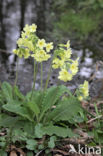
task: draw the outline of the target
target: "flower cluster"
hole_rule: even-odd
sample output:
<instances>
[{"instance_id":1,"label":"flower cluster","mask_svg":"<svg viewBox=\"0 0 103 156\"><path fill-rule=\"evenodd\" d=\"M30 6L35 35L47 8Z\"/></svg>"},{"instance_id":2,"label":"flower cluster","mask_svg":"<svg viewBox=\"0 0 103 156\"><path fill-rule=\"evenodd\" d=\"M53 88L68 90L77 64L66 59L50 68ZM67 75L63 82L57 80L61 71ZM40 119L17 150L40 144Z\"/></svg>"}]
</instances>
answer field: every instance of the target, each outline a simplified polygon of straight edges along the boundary
<instances>
[{"instance_id":1,"label":"flower cluster","mask_svg":"<svg viewBox=\"0 0 103 156\"><path fill-rule=\"evenodd\" d=\"M60 70L58 78L63 81L66 82L72 80L73 76L76 75L77 71L78 73L78 57L76 60L72 60L71 57L72 52L70 46L70 41L66 41L68 42L65 44L60 44L58 49L56 50L55 50L54 54L54 58L53 62L52 67L53 68L55 69L60 68Z\"/></svg>"},{"instance_id":2,"label":"flower cluster","mask_svg":"<svg viewBox=\"0 0 103 156\"><path fill-rule=\"evenodd\" d=\"M50 43L46 43L44 39L40 39L37 41L36 48L37 46L35 53L30 56L34 57L34 59L38 62L47 61L51 56L51 55L46 53L50 52L53 48L53 43L52 42Z\"/></svg>"},{"instance_id":3,"label":"flower cluster","mask_svg":"<svg viewBox=\"0 0 103 156\"><path fill-rule=\"evenodd\" d=\"M39 39L39 38L36 34L36 32L37 26L34 24L30 25L26 25L23 30L20 37L17 42L18 48L13 50L14 54L21 58L23 57L26 59L30 57L33 57L35 61L40 63L44 61L47 61L51 56L49 52L51 52L51 49L52 51L54 47L52 42L48 43L46 43L45 39ZM59 79L65 82L72 80L73 76L77 74L78 70L78 62L79 58L75 59L77 60L72 60L71 58L72 52L70 46L70 41L66 41L68 42L65 44L59 44L58 48L54 51L53 59L52 64L52 68L55 69L60 69L58 79ZM76 90L76 94L79 100L81 101L86 98L89 94L88 89L88 82L86 81L85 80L84 84L80 85L79 89ZM42 85L42 63L41 65L41 87ZM49 80L47 79L48 80L46 84L48 84Z\"/></svg>"},{"instance_id":4,"label":"flower cluster","mask_svg":"<svg viewBox=\"0 0 103 156\"><path fill-rule=\"evenodd\" d=\"M34 58L37 62L47 61L51 56L52 55L48 54L53 48L53 44L52 42L48 43L46 43L44 39L39 39L35 33L37 28L38 27L34 24L30 25L31 26L27 25L26 25L23 30L21 34L21 36L18 40L17 42L18 48L19 49L14 49L13 52L21 58L24 57L25 59L30 57L30 56Z\"/></svg>"},{"instance_id":5,"label":"flower cluster","mask_svg":"<svg viewBox=\"0 0 103 156\"><path fill-rule=\"evenodd\" d=\"M84 81L84 84L80 85L79 90L80 91L77 91L78 98L81 102L84 98L85 100L89 95L89 88L88 81Z\"/></svg>"}]
</instances>

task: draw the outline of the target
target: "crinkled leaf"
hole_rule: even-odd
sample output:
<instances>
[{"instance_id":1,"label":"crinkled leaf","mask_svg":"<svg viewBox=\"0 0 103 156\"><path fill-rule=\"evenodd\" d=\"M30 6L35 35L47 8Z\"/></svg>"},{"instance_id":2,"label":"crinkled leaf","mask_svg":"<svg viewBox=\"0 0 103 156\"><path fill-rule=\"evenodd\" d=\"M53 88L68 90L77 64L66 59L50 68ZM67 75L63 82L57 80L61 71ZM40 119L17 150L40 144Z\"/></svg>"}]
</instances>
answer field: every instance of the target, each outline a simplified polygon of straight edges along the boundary
<instances>
[{"instance_id":1,"label":"crinkled leaf","mask_svg":"<svg viewBox=\"0 0 103 156\"><path fill-rule=\"evenodd\" d=\"M56 103L64 93L68 93L71 97L72 95L68 88L63 85L59 86L54 86L50 88L47 90L42 103L42 112L40 118L41 119L46 111L52 107L52 106L56 104Z\"/></svg>"},{"instance_id":2,"label":"crinkled leaf","mask_svg":"<svg viewBox=\"0 0 103 156\"><path fill-rule=\"evenodd\" d=\"M34 111L33 112L37 117L40 112L38 105L34 102L36 101L31 101L27 103L28 105L27 106L32 110L30 111Z\"/></svg>"},{"instance_id":3,"label":"crinkled leaf","mask_svg":"<svg viewBox=\"0 0 103 156\"><path fill-rule=\"evenodd\" d=\"M54 148L55 146L55 142L56 138L57 137L53 136L51 138L50 136L50 141L48 143L48 147L50 148Z\"/></svg>"},{"instance_id":4,"label":"crinkled leaf","mask_svg":"<svg viewBox=\"0 0 103 156\"><path fill-rule=\"evenodd\" d=\"M30 139L26 141L27 145L26 146L27 149L31 150L35 150L35 148L37 145L37 141L32 139Z\"/></svg>"},{"instance_id":5,"label":"crinkled leaf","mask_svg":"<svg viewBox=\"0 0 103 156\"><path fill-rule=\"evenodd\" d=\"M0 126L5 127L10 127L14 126L14 125L19 119L19 117L12 117L8 115L4 114L1 114L0 117Z\"/></svg>"},{"instance_id":6,"label":"crinkled leaf","mask_svg":"<svg viewBox=\"0 0 103 156\"><path fill-rule=\"evenodd\" d=\"M23 117L29 119L27 120L33 121L32 116L28 109L25 107L23 107L19 105L17 105L7 104L3 106L4 109L8 111L19 115Z\"/></svg>"},{"instance_id":7,"label":"crinkled leaf","mask_svg":"<svg viewBox=\"0 0 103 156\"><path fill-rule=\"evenodd\" d=\"M35 137L40 138L42 138L44 134L42 123L41 125L40 123L36 125L35 128Z\"/></svg>"},{"instance_id":8,"label":"crinkled leaf","mask_svg":"<svg viewBox=\"0 0 103 156\"><path fill-rule=\"evenodd\" d=\"M49 135L50 136L55 135L61 137L73 137L74 135L74 134L71 130L70 128L66 128L58 126L50 125L51 126L43 127L43 129L44 133Z\"/></svg>"},{"instance_id":9,"label":"crinkled leaf","mask_svg":"<svg viewBox=\"0 0 103 156\"><path fill-rule=\"evenodd\" d=\"M13 93L11 85L9 83L5 82L3 82L1 86L2 90L4 96L7 101L11 100L13 97L12 91Z\"/></svg>"},{"instance_id":10,"label":"crinkled leaf","mask_svg":"<svg viewBox=\"0 0 103 156\"><path fill-rule=\"evenodd\" d=\"M28 101L33 101L39 106L40 106L42 99L42 95L43 93L39 91L35 91L34 90L33 95L32 92L27 93L26 98ZM32 99L31 100L31 95L32 95Z\"/></svg>"},{"instance_id":11,"label":"crinkled leaf","mask_svg":"<svg viewBox=\"0 0 103 156\"><path fill-rule=\"evenodd\" d=\"M72 97L69 98L65 100L62 100L56 107L52 112L50 112L48 117L47 120L48 121L52 120L57 121L62 121L60 120L65 121L63 120L68 121L74 116L77 115L78 111L79 113L81 109L80 102L76 99L78 98Z\"/></svg>"},{"instance_id":12,"label":"crinkled leaf","mask_svg":"<svg viewBox=\"0 0 103 156\"><path fill-rule=\"evenodd\" d=\"M26 99L25 98L24 96L20 91L18 87L19 86L14 86L14 92L17 97L22 100Z\"/></svg>"}]
</instances>

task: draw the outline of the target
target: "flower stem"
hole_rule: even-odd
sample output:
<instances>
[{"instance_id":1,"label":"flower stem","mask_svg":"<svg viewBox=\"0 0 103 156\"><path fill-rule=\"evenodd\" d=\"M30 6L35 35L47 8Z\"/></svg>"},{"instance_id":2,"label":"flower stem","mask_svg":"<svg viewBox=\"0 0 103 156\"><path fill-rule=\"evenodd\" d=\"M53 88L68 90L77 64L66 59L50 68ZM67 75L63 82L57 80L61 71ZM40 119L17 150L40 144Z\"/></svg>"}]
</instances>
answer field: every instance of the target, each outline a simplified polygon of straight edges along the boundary
<instances>
[{"instance_id":1,"label":"flower stem","mask_svg":"<svg viewBox=\"0 0 103 156\"><path fill-rule=\"evenodd\" d=\"M18 69L19 59L17 58L16 71L16 75L14 85L15 87L17 85L18 75Z\"/></svg>"},{"instance_id":2,"label":"flower stem","mask_svg":"<svg viewBox=\"0 0 103 156\"><path fill-rule=\"evenodd\" d=\"M43 83L43 65L41 61L41 89L42 91Z\"/></svg>"},{"instance_id":3,"label":"flower stem","mask_svg":"<svg viewBox=\"0 0 103 156\"><path fill-rule=\"evenodd\" d=\"M44 90L46 90L48 86L49 80L51 75L52 69L52 65L50 65L50 66L47 79L46 82Z\"/></svg>"},{"instance_id":4,"label":"flower stem","mask_svg":"<svg viewBox=\"0 0 103 156\"><path fill-rule=\"evenodd\" d=\"M35 90L35 86L36 76L36 63L34 59L34 72L33 81L33 85L32 89L31 98L32 100L33 92Z\"/></svg>"},{"instance_id":5,"label":"flower stem","mask_svg":"<svg viewBox=\"0 0 103 156\"><path fill-rule=\"evenodd\" d=\"M54 54L52 58L52 59L49 70L47 78L45 85L44 91L45 90L46 90L48 86L49 81L52 71L52 62L54 58Z\"/></svg>"}]
</instances>

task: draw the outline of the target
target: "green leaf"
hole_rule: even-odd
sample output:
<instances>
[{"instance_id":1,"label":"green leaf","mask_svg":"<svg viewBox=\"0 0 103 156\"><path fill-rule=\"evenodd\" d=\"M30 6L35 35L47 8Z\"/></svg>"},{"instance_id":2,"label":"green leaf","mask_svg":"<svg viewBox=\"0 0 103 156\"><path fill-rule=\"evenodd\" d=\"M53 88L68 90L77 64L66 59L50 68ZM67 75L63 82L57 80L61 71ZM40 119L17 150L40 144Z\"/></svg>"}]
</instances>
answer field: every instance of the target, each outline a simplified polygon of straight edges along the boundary
<instances>
[{"instance_id":1,"label":"green leaf","mask_svg":"<svg viewBox=\"0 0 103 156\"><path fill-rule=\"evenodd\" d=\"M31 150L35 150L35 149L37 145L37 141L32 139L30 139L26 141L27 145L26 146L27 149Z\"/></svg>"},{"instance_id":2,"label":"green leaf","mask_svg":"<svg viewBox=\"0 0 103 156\"><path fill-rule=\"evenodd\" d=\"M43 127L43 129L44 133L49 135L50 136L55 135L61 137L73 137L74 135L74 134L71 130L71 129L58 126L50 125L51 126Z\"/></svg>"},{"instance_id":3,"label":"green leaf","mask_svg":"<svg viewBox=\"0 0 103 156\"><path fill-rule=\"evenodd\" d=\"M22 100L26 99L25 98L24 96L20 91L18 87L19 86L14 86L14 92L17 97Z\"/></svg>"},{"instance_id":4,"label":"green leaf","mask_svg":"<svg viewBox=\"0 0 103 156\"><path fill-rule=\"evenodd\" d=\"M3 93L0 89L0 110L1 108L1 107L4 103L5 99L4 98Z\"/></svg>"},{"instance_id":5,"label":"green leaf","mask_svg":"<svg viewBox=\"0 0 103 156\"><path fill-rule=\"evenodd\" d=\"M6 82L3 82L3 84L1 86L3 93L4 96L7 101L11 100L13 97L12 92L12 88L10 84Z\"/></svg>"},{"instance_id":6,"label":"green leaf","mask_svg":"<svg viewBox=\"0 0 103 156\"><path fill-rule=\"evenodd\" d=\"M44 146L45 145L42 144L38 145L38 149L41 150L45 149L44 148Z\"/></svg>"},{"instance_id":7,"label":"green leaf","mask_svg":"<svg viewBox=\"0 0 103 156\"><path fill-rule=\"evenodd\" d=\"M55 146L56 137L55 136L51 136L53 137L50 137L50 141L48 143L48 147L50 148L54 148Z\"/></svg>"},{"instance_id":8,"label":"green leaf","mask_svg":"<svg viewBox=\"0 0 103 156\"><path fill-rule=\"evenodd\" d=\"M10 99L7 104L14 105L22 105L24 103L18 100L16 100Z\"/></svg>"},{"instance_id":9,"label":"green leaf","mask_svg":"<svg viewBox=\"0 0 103 156\"><path fill-rule=\"evenodd\" d=\"M34 136L34 123L28 121L24 121L23 128L25 132L32 136L33 134Z\"/></svg>"},{"instance_id":10,"label":"green leaf","mask_svg":"<svg viewBox=\"0 0 103 156\"><path fill-rule=\"evenodd\" d=\"M4 142L0 142L0 147L3 147L1 148L5 147L6 143L6 141Z\"/></svg>"},{"instance_id":11,"label":"green leaf","mask_svg":"<svg viewBox=\"0 0 103 156\"><path fill-rule=\"evenodd\" d=\"M16 114L28 119L28 120L33 121L32 116L28 109L25 107L18 105L7 104L3 106L4 109L8 111Z\"/></svg>"},{"instance_id":12,"label":"green leaf","mask_svg":"<svg viewBox=\"0 0 103 156\"><path fill-rule=\"evenodd\" d=\"M79 113L81 109L80 102L76 99L78 98L72 97L67 98L69 99L63 100L61 101L52 112L50 112L48 117L47 120L48 121L52 121L50 120L57 121L65 121L63 120L68 121L74 116L77 115L78 111Z\"/></svg>"},{"instance_id":13,"label":"green leaf","mask_svg":"<svg viewBox=\"0 0 103 156\"><path fill-rule=\"evenodd\" d=\"M0 155L3 156L7 156L7 152L6 152L2 150L0 150Z\"/></svg>"},{"instance_id":14,"label":"green leaf","mask_svg":"<svg viewBox=\"0 0 103 156\"><path fill-rule=\"evenodd\" d=\"M38 105L34 102L36 101L32 101L27 103L29 105L27 105L31 110L31 112L32 110L34 114L35 112L35 114L38 119L38 115L40 112Z\"/></svg>"},{"instance_id":15,"label":"green leaf","mask_svg":"<svg viewBox=\"0 0 103 156\"><path fill-rule=\"evenodd\" d=\"M35 128L35 137L40 138L42 138L44 134L42 123L41 125L40 123L36 125Z\"/></svg>"},{"instance_id":16,"label":"green leaf","mask_svg":"<svg viewBox=\"0 0 103 156\"><path fill-rule=\"evenodd\" d=\"M4 114L1 114L0 117L0 126L5 127L10 127L14 126L16 122L17 122L19 118L17 117L12 117L8 115Z\"/></svg>"},{"instance_id":17,"label":"green leaf","mask_svg":"<svg viewBox=\"0 0 103 156\"><path fill-rule=\"evenodd\" d=\"M42 98L42 94L44 93L41 92L36 90L36 91L33 92L33 96L32 93L32 92L27 93L26 97L27 101L34 101L39 107L41 104ZM31 100L31 96L32 94L32 98Z\"/></svg>"},{"instance_id":18,"label":"green leaf","mask_svg":"<svg viewBox=\"0 0 103 156\"><path fill-rule=\"evenodd\" d=\"M41 119L46 111L49 109L51 109L52 106L55 105L58 100L60 100L60 98L64 93L68 93L71 97L72 95L68 88L63 85L60 86L54 86L48 89L44 97L42 104L42 112L40 118Z\"/></svg>"},{"instance_id":19,"label":"green leaf","mask_svg":"<svg viewBox=\"0 0 103 156\"><path fill-rule=\"evenodd\" d=\"M28 153L27 151L27 156L34 156L33 152L29 151Z\"/></svg>"}]
</instances>

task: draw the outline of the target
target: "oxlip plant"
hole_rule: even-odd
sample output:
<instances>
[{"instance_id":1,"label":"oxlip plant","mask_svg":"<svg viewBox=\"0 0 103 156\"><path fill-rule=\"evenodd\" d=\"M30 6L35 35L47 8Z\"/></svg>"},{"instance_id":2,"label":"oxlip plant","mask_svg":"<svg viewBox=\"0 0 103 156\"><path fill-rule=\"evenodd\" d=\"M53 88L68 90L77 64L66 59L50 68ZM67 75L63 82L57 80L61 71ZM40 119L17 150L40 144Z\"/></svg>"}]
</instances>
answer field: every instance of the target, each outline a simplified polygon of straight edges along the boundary
<instances>
[{"instance_id":1,"label":"oxlip plant","mask_svg":"<svg viewBox=\"0 0 103 156\"><path fill-rule=\"evenodd\" d=\"M73 95L69 88L64 85L58 85L48 88L48 84L52 71L59 68L58 79L65 82L72 80L74 75L76 75L78 71L78 63L79 57L75 60L71 60L72 51L70 47L70 40L65 44L59 44L55 50L54 49L53 41L48 43L43 39L40 39L36 34L37 26L34 24L30 25L26 25L23 30L20 37L17 42L18 48L13 50L13 53L17 55L19 59L20 58L24 57L24 59L29 59L27 58L32 57L34 61L34 78L32 90L24 96L20 91L17 85L18 74L18 70L17 68L15 82L13 88L8 82L3 82L0 87L0 112L1 110L0 118L0 122L1 132L5 131L5 136L0 137L0 143L1 153L10 148L10 145L14 144L23 148L25 148L35 153L42 149L54 148L55 144L60 138L77 136L72 131L70 124L76 124L77 120L75 120L79 115L84 121L83 109L82 109L80 101L87 98L89 94L88 87L88 82L84 80L84 84L80 85L77 89ZM43 62L48 61L50 59L51 63L47 75L47 79L44 86L43 83ZM35 89L36 76L38 71L38 64L40 64L40 75L41 79L40 86L41 86L39 90Z\"/></svg>"}]
</instances>

